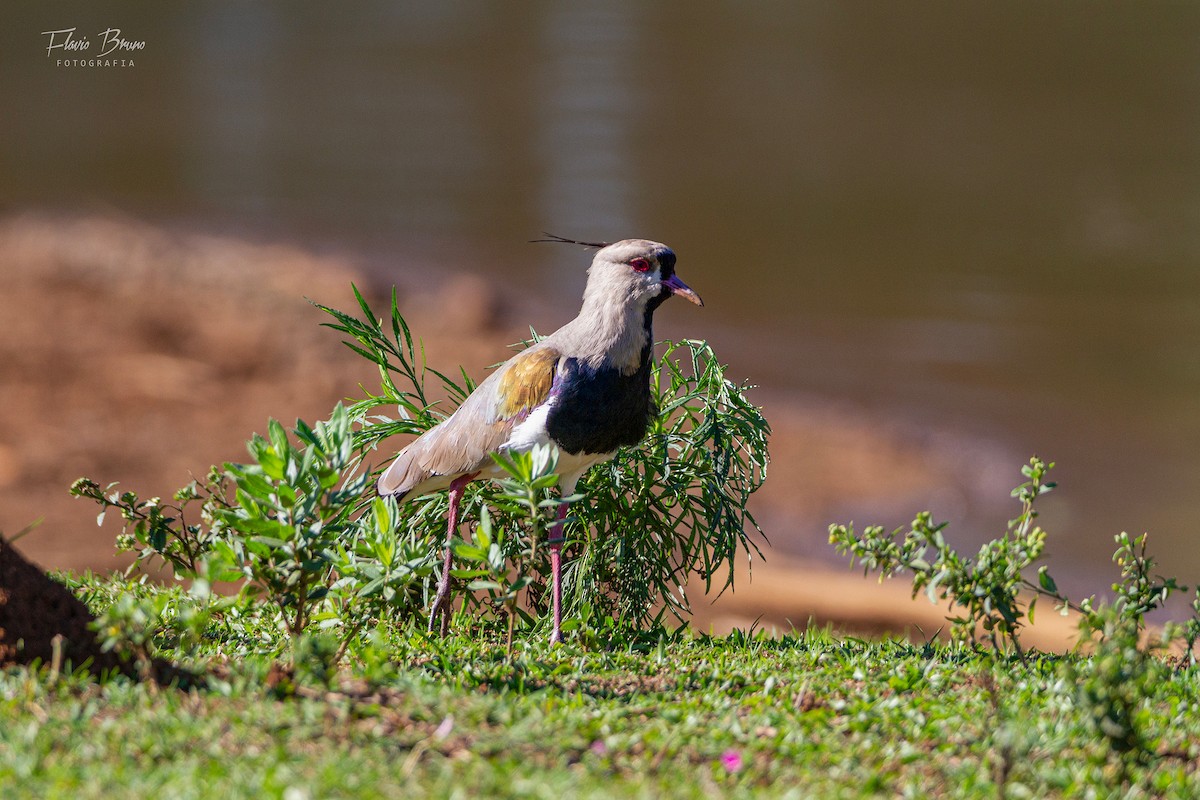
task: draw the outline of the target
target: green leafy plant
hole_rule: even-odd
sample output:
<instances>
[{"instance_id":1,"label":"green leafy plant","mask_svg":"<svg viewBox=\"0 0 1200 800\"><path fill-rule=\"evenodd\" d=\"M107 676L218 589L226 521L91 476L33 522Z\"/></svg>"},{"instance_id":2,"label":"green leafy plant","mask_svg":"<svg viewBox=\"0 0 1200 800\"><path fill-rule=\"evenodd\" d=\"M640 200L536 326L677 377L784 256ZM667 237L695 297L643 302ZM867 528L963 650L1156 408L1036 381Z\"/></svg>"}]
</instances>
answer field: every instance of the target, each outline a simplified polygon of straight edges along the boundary
<instances>
[{"instance_id":1,"label":"green leafy plant","mask_svg":"<svg viewBox=\"0 0 1200 800\"><path fill-rule=\"evenodd\" d=\"M559 454L554 445L538 445L528 452L492 455L508 476L497 482L499 493L494 500L496 508L509 515L521 528L506 536L504 529L493 526L491 513L485 505L481 510L473 542L458 541L453 544L454 555L473 567L454 572L455 578L472 578L467 590L487 592L487 601L493 608L503 609L507 624L506 646L511 654L515 623L519 614L518 602L521 592L534 585L536 574L547 574L549 567L544 547L555 510L564 502L578 500L578 494L563 500L551 491L557 483L556 467ZM542 598L534 597L528 605L542 609Z\"/></svg>"},{"instance_id":2,"label":"green leafy plant","mask_svg":"<svg viewBox=\"0 0 1200 800\"><path fill-rule=\"evenodd\" d=\"M1162 630L1159 643L1144 639L1146 613L1161 607L1174 592L1187 590L1174 579L1155 574L1156 561L1147 554L1147 534L1132 538L1124 531L1114 537L1117 547L1112 558L1120 570L1120 579L1112 584L1113 600L1099 603L1090 597L1079 604L1081 641L1092 642L1095 648L1090 658L1082 662L1065 661L1062 670L1069 684L1077 687L1077 701L1103 745L1107 761L1116 764L1118 780L1126 784L1133 781L1137 769L1149 763L1157 749L1146 721L1154 689L1166 676L1169 668L1153 651L1168 648L1175 638L1183 638L1189 659L1194 658L1192 633L1200 624L1200 614L1195 613L1184 625L1168 624ZM1193 602L1193 612L1200 612L1200 606Z\"/></svg>"},{"instance_id":3,"label":"green leafy plant","mask_svg":"<svg viewBox=\"0 0 1200 800\"><path fill-rule=\"evenodd\" d=\"M1195 591L1191 605L1192 615L1187 621L1176 626L1174 630L1175 635L1185 643L1185 653L1184 658L1189 665L1194 667L1196 663L1196 655L1195 650L1197 641L1200 641L1200 586Z\"/></svg>"},{"instance_id":4,"label":"green leafy plant","mask_svg":"<svg viewBox=\"0 0 1200 800\"><path fill-rule=\"evenodd\" d=\"M1122 532L1115 537L1117 547L1112 559L1120 569L1120 579L1111 586L1115 595L1114 604L1120 611L1121 615L1132 620L1138 630L1143 629L1145 614L1163 606L1172 594L1187 588L1179 585L1175 578L1168 578L1154 574L1155 562L1147 553L1147 533L1132 539L1127 532ZM1095 625L1096 630L1104 630L1104 625Z\"/></svg>"},{"instance_id":5,"label":"green leafy plant","mask_svg":"<svg viewBox=\"0 0 1200 800\"><path fill-rule=\"evenodd\" d=\"M1187 590L1174 579L1155 574L1155 561L1147 553L1147 536L1117 535L1113 560L1120 569L1120 578L1112 584L1114 599L1105 603L1090 597L1077 604L1062 596L1044 564L1038 568L1036 584L1023 575L1042 556L1046 532L1033 524L1035 500L1054 486L1044 479L1051 466L1034 457L1022 471L1028 479L1012 492L1022 502L1022 513L1010 523L1004 538L984 544L975 560L961 558L949 545L927 511L919 514L908 532L888 536L877 526L856 537L851 526L831 526L831 541L843 552L887 576L906 569L913 573L914 596L923 588L932 600L948 600L966 613L949 618L955 638L974 639L978 628L987 632L996 650L1001 648L1000 636L1021 654L1017 633L1026 618L1031 619L1037 596L1050 596L1062 607L1080 612L1080 643L1092 642L1095 651L1082 661L1064 660L1060 669L1065 685L1075 687L1075 701L1103 746L1096 780L1107 785L1102 770L1104 763L1116 764L1118 781L1127 784L1156 756L1156 745L1146 723L1150 698L1168 669L1141 640L1147 613L1162 606L1175 591ZM1176 638L1183 638L1189 662L1194 664L1193 646L1200 635L1200 590L1193 602L1193 617L1182 625L1168 625L1163 631L1163 648ZM997 784L1003 787L1012 761L1005 750L998 755ZM1029 598L1023 607L1022 593Z\"/></svg>"},{"instance_id":6,"label":"green leafy plant","mask_svg":"<svg viewBox=\"0 0 1200 800\"><path fill-rule=\"evenodd\" d=\"M313 427L299 419L291 435L275 420L269 422L268 437L254 436L248 444L252 464L226 464L223 472L214 468L203 486L193 482L176 493L177 506L164 506L156 497L142 502L133 492L119 493L83 477L72 488L73 495L92 499L102 506L101 517L115 507L125 521L117 547L138 553L130 571L158 559L172 568L176 577L244 582L242 595L249 600L262 595L274 609L295 647L310 624L340 629L339 658L357 632L381 615L414 613L421 605L421 587L433 568L428 548L413 539L395 535L396 504L378 498L363 510L362 501L368 477L353 474L354 440L349 412L339 403L330 419ZM125 615L134 645L152 625L141 618L155 619L147 606ZM199 521L190 524L184 517L187 505L202 499Z\"/></svg>"},{"instance_id":7,"label":"green leafy plant","mask_svg":"<svg viewBox=\"0 0 1200 800\"><path fill-rule=\"evenodd\" d=\"M294 432L301 445L293 445L282 425L272 419L268 427L269 438L255 436L248 445L254 464L226 464L227 473L236 487L236 501L216 515L224 530L213 550L248 581L249 589L260 591L280 610L287 632L296 641L310 622L315 605L327 596L338 549L351 540L351 513L367 484L365 475L343 482L343 474L353 454L350 417L339 403L329 421L311 427L299 420Z\"/></svg>"},{"instance_id":8,"label":"green leafy plant","mask_svg":"<svg viewBox=\"0 0 1200 800\"><path fill-rule=\"evenodd\" d=\"M564 604L571 613L586 603L596 612L641 628L661 625L668 615L682 621L691 609L685 586L693 579L703 582L705 592L728 589L734 585L734 565L739 555L762 556L751 532L762 533L747 504L767 476L769 424L746 396L750 384L733 384L707 341L686 340L668 344L652 369L652 394L660 412L640 446L622 449L613 460L590 471L579 486L584 499L572 508L577 525L592 536L576 536L566 550Z\"/></svg>"},{"instance_id":9,"label":"green leafy plant","mask_svg":"<svg viewBox=\"0 0 1200 800\"><path fill-rule=\"evenodd\" d=\"M160 641L182 655L190 657L196 652L213 617L223 612L230 605L230 600L213 594L209 583L203 579L195 579L185 593L182 589L164 590L148 585L144 575L137 579L115 579L110 589L112 595L105 608L91 624L102 650L114 652L131 660L143 680L152 680L154 676L153 663Z\"/></svg>"},{"instance_id":10,"label":"green leafy plant","mask_svg":"<svg viewBox=\"0 0 1200 800\"><path fill-rule=\"evenodd\" d=\"M433 393L444 395L455 408L475 389L475 382L461 369L461 383L426 365L423 348L414 337L399 310L397 294L392 290L389 316L385 319L376 315L356 286L353 290L362 314L362 319L319 303L314 305L331 316L335 321L322 324L348 336L346 346L378 367L381 385L380 394L370 394L350 406L351 418L364 424L356 433L357 452L366 454L383 440L398 435L419 435L450 415L431 396L426 387L427 375L434 375L440 386ZM400 414L397 418L371 414L378 409L395 405Z\"/></svg>"},{"instance_id":11,"label":"green leafy plant","mask_svg":"<svg viewBox=\"0 0 1200 800\"><path fill-rule=\"evenodd\" d=\"M691 608L684 588L691 578L702 581L706 589L732 587L736 557L762 555L751 534L760 531L746 503L766 478L769 426L758 409L745 397L750 385L731 383L707 342L690 340L666 345L663 357L652 366L652 393L660 412L642 444L621 450L611 462L593 469L580 484L581 501L573 506L564 553L564 607L568 616L587 608L596 619L605 615L633 628L660 626L668 614L682 620ZM461 383L425 366L423 353L401 315L393 293L389 319L376 315L356 289L361 317L318 305L335 320L326 325L348 336L347 346L379 367L381 389L350 406L351 416L362 423L355 437L363 458L394 434L419 435L446 417L475 386L463 372ZM479 482L466 489L463 508L492 507L492 528L505 531L505 557L532 550L522 519L533 513L527 506L514 505L501 487ZM401 536L423 537L433 553L444 543L446 497L441 494L407 501L397 525ZM545 571L527 572L534 611L545 611ZM427 390L426 380L432 374L438 382L437 390ZM482 602L470 592L463 599L469 606ZM400 415L393 418L380 412L394 406ZM447 409L431 398L436 394L445 396Z\"/></svg>"},{"instance_id":12,"label":"green leafy plant","mask_svg":"<svg viewBox=\"0 0 1200 800\"><path fill-rule=\"evenodd\" d=\"M473 592L487 592L487 604L504 612L507 625L506 648L511 654L516 621L519 613L518 603L520 592L533 583L533 577L527 573L527 564L534 555L534 544L524 548L516 537L506 537L503 530L493 527L491 515L485 506L481 511L479 523L475 529L473 542L458 540L453 543L453 553L461 561L471 566L453 571L453 577L460 579L471 579L466 588ZM518 542L516 553L509 544Z\"/></svg>"},{"instance_id":13,"label":"green leafy plant","mask_svg":"<svg viewBox=\"0 0 1200 800\"><path fill-rule=\"evenodd\" d=\"M865 571L876 570L884 577L908 570L913 576L913 596L924 589L931 601L946 600L964 613L948 618L953 636L975 642L981 629L999 650L1003 641L1020 653L1019 629L1032 618L1038 597L1053 599L1060 611L1071 609L1083 615L1085 639L1109 629L1107 611L1100 616L1094 597L1076 603L1061 593L1046 564L1038 565L1035 582L1026 576L1027 571L1042 559L1047 533L1036 524L1035 501L1056 486L1045 478L1054 465L1033 457L1021 472L1028 479L1011 492L1021 503L1021 513L1009 523L1004 537L984 543L973 560L962 556L949 545L942 532L947 523L933 523L929 511L919 513L907 532L901 528L889 535L880 526L867 527L860 536L851 525L831 525L830 540L838 550L863 564ZM1175 591L1187 590L1174 579L1154 574L1155 562L1146 552L1147 535L1132 538L1123 532L1115 537L1117 547L1113 559L1120 569L1120 579L1112 584L1115 607L1140 631L1146 613L1162 606ZM1183 632L1193 630L1200 639L1200 621ZM1200 594L1194 606L1200 620Z\"/></svg>"},{"instance_id":14,"label":"green leafy plant","mask_svg":"<svg viewBox=\"0 0 1200 800\"><path fill-rule=\"evenodd\" d=\"M998 650L1004 641L1020 653L1019 630L1033 615L1036 596L1026 602L1021 595L1023 590L1070 605L1043 564L1038 570L1036 583L1025 577L1025 571L1042 558L1047 533L1034 523L1037 516L1035 501L1056 486L1044 478L1054 465L1033 457L1021 472L1028 479L1013 490L1012 495L1021 501L1021 513L1011 521L1003 537L985 543L973 559L961 556L942 535L947 523L934 523L929 511L919 513L908 530L899 529L889 535L879 526L870 526L859 536L851 525L831 525L830 540L840 552L863 564L865 571L876 570L886 577L907 570L913 574L913 596L924 590L932 602L947 600L963 613L948 618L954 638L976 641L981 629Z\"/></svg>"},{"instance_id":15,"label":"green leafy plant","mask_svg":"<svg viewBox=\"0 0 1200 800\"><path fill-rule=\"evenodd\" d=\"M1131 607L1124 596L1112 602L1094 606L1082 617L1080 628L1086 638L1099 641L1090 658L1082 662L1065 661L1062 671L1068 685L1076 686L1076 701L1104 746L1103 754L1116 763L1120 782L1129 782L1135 767L1147 763L1154 751L1154 743L1147 731L1148 703L1156 685L1166 676L1167 666L1141 645L1141 610ZM1144 559L1144 551L1135 556ZM1122 546L1130 544L1127 537ZM1134 554L1130 548L1125 554Z\"/></svg>"},{"instance_id":16,"label":"green leafy plant","mask_svg":"<svg viewBox=\"0 0 1200 800\"><path fill-rule=\"evenodd\" d=\"M1089 658L1064 660L1059 670L1065 686L1072 687L1074 701L1102 746L1092 780L1105 787L1111 784L1104 765L1115 764L1120 783L1133 784L1139 770L1159 755L1147 722L1151 697L1168 672L1167 666L1142 639L1147 613L1161 607L1174 592L1187 590L1174 579L1155 574L1155 561L1147 553L1147 536L1117 535L1113 560L1120 569L1119 579L1112 584L1113 601L1099 603L1093 596L1075 604L1060 593L1045 564L1039 565L1036 583L1025 577L1025 572L1041 559L1047 533L1035 525L1035 500L1054 486L1044 479L1051 466L1034 457L1022 470L1027 479L1011 493L1022 502L1022 511L1001 539L984 543L975 559L965 559L948 545L942 533L945 524L934 524L928 511L918 514L909 531L899 530L889 536L877 525L856 536L852 526L830 526L830 539L840 551L887 576L906 570L913 573L913 595L924 589L932 601L945 600L965 612L949 618L955 638L974 640L979 629L986 632L996 650L1009 643L1024 659L1017 633L1027 618L1030 622L1038 596L1051 596L1061 609L1069 608L1079 612L1080 644L1094 647ZM1162 649L1179 637L1187 647L1187 663L1195 664L1193 648L1200 635L1200 590L1193 601L1193 617L1182 625L1171 624L1163 628ZM996 783L1003 794L1013 764L1010 743L1000 742L995 762ZM1186 750L1173 755L1191 760Z\"/></svg>"},{"instance_id":17,"label":"green leafy plant","mask_svg":"<svg viewBox=\"0 0 1200 800\"><path fill-rule=\"evenodd\" d=\"M339 623L346 629L336 653L339 660L359 630L379 619L414 614L423 604L423 588L432 573L434 555L421 540L396 535L397 508L394 501L377 497L372 500L368 512L355 517L349 534L333 546L333 579L327 599L330 609L313 617L317 623Z\"/></svg>"},{"instance_id":18,"label":"green leafy plant","mask_svg":"<svg viewBox=\"0 0 1200 800\"><path fill-rule=\"evenodd\" d=\"M74 497L91 499L102 507L96 522L101 525L109 511L115 509L123 519L123 531L117 538L117 550L123 552L134 552L136 556L129 573L159 560L180 577L193 577L199 574L201 564L218 536L212 524L215 511L229 508L226 500L227 476L215 466L202 484L194 480L173 494L175 505L165 504L157 496L143 501L132 491L116 492L117 482L102 488L90 478L80 478L69 489ZM189 522L187 516L189 505L200 500L199 519Z\"/></svg>"}]
</instances>

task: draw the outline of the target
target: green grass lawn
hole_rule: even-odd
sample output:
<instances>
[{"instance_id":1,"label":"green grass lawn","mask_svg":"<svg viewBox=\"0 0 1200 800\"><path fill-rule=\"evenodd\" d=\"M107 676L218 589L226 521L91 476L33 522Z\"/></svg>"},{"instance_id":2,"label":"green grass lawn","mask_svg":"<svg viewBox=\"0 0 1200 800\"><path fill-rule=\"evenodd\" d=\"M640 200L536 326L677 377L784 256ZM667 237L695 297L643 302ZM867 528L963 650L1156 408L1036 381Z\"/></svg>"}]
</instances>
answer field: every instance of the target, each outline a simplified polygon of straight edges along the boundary
<instances>
[{"instance_id":1,"label":"green grass lawn","mask_svg":"<svg viewBox=\"0 0 1200 800\"><path fill-rule=\"evenodd\" d=\"M645 442L591 473L585 502L572 507L573 526L588 532L572 560L574 597L566 645L546 644L544 596L524 579L546 574L545 519L562 501L552 495L553 459L525 453L498 487L475 486L467 505L492 508L496 537L481 522L467 547L454 544L466 603L446 640L426 637L420 616L429 602L446 500L442 495L399 511L381 499L362 503L369 478L357 461L388 435L421 433L441 419L424 397L424 363L394 300L389 325L360 299L362 320L328 309L357 352L380 366L384 389L312 428L299 420L291 435L278 422L250 441L251 465L224 465L165 502L81 478L71 489L124 519L118 547L178 577L245 582L238 598L214 598L199 579L191 593L118 577L63 578L101 618L101 639L146 659L149 650L200 675L188 689L44 668L0 670L0 797L311 798L328 797L710 797L1199 797L1200 718L1195 667L1174 668L1142 645L1144 614L1184 587L1156 575L1142 537L1118 536L1116 603L1070 602L1041 564L1047 533L1035 525L1034 500L1054 486L1043 478L1053 465L1031 458L1014 493L1023 510L1002 535L969 557L954 550L928 511L917 515L909 532L834 526L830 540L871 572L912 574L913 588L956 605L949 629L961 638L978 634L1018 655L1018 633L1034 611L1030 593L1076 609L1089 624L1096 656L1014 655L960 644L865 641L821 632L780 638L632 632L660 625L659 609L683 609L678 587L699 579L721 588L735 559L758 551L746 503L766 477L768 424L703 341L670 345L651 381L662 416ZM522 591L528 608L511 653L505 644L507 624ZM1195 617L1172 636L1190 646L1200 639L1200 602ZM381 420L378 407L406 409L400 420ZM452 397L468 390L435 373Z\"/></svg>"},{"instance_id":2,"label":"green grass lawn","mask_svg":"<svg viewBox=\"0 0 1200 800\"><path fill-rule=\"evenodd\" d=\"M1084 666L1084 658L1032 654L1023 662L960 646L860 640L818 632L776 639L738 634L725 638L686 634L585 649L573 643L551 648L536 634L520 634L510 659L500 631L470 630L471 620L459 618L452 638L434 641L404 626L385 626L351 649L341 672L327 677L316 647L281 681L272 654L279 636L250 620L225 618L213 624L187 664L209 671L209 687L184 691L116 678L101 683L80 673L51 679L48 668L0 671L0 797L534 797L707 796L868 797L1198 797L1200 784L1194 769L1200 738L1196 676L1192 670L1165 671L1139 706L1138 723L1148 747L1140 760L1112 755L1064 672L1064 657ZM76 586L95 608L112 599L104 579L88 578ZM159 641L159 654L175 658L169 641Z\"/></svg>"}]
</instances>

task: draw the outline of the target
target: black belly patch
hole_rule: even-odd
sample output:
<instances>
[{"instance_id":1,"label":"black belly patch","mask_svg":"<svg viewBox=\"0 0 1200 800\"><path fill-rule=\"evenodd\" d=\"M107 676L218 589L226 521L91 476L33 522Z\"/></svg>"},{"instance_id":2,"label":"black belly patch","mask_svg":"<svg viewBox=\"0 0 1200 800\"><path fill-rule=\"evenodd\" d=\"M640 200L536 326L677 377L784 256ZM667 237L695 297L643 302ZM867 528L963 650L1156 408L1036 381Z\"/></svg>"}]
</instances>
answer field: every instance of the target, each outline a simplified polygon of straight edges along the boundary
<instances>
[{"instance_id":1,"label":"black belly patch","mask_svg":"<svg viewBox=\"0 0 1200 800\"><path fill-rule=\"evenodd\" d=\"M649 359L644 357L638 370L633 375L624 375L616 369L605 367L595 369L570 357L565 363L551 393L553 402L547 418L547 428L550 438L564 451L571 454L587 453L592 454L609 453L622 446L638 444L645 435L653 409L649 386Z\"/></svg>"}]
</instances>

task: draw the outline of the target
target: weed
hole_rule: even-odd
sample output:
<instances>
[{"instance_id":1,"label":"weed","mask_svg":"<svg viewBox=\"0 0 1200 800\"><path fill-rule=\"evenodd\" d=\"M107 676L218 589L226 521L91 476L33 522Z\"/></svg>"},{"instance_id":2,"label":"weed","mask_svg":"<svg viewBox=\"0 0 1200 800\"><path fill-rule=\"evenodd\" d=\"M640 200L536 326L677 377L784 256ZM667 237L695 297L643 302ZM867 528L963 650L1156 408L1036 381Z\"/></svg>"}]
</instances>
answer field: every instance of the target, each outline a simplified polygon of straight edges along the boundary
<instances>
[{"instance_id":1,"label":"weed","mask_svg":"<svg viewBox=\"0 0 1200 800\"><path fill-rule=\"evenodd\" d=\"M213 618L230 605L229 599L213 595L206 579L196 579L185 593L177 587L172 591L154 590L143 575L136 579L114 577L107 589L111 597L92 625L102 650L115 652L131 660L143 680L153 679L153 661L161 645L174 651L177 657L193 658L198 652L205 632Z\"/></svg>"},{"instance_id":2,"label":"weed","mask_svg":"<svg viewBox=\"0 0 1200 800\"><path fill-rule=\"evenodd\" d=\"M998 650L1004 641L1021 654L1018 631L1033 616L1035 599L1023 604L1020 593L1023 589L1067 603L1044 565L1039 570L1036 584L1025 578L1024 571L1041 559L1047 533L1036 524L1035 500L1051 490L1056 484L1043 480L1053 465L1035 457L1021 469L1027 480L1013 490L1012 495L1021 501L1021 513L1011 521L1003 537L984 543L973 560L962 556L949 545L942 532L947 523L935 523L928 510L917 515L907 532L900 529L888 536L880 526L870 526L857 536L852 525L831 525L830 540L840 553L846 553L863 563L865 571L876 569L885 577L907 570L913 573L913 596L924 589L931 601L949 600L953 608L962 608L963 614L948 618L954 638L975 641L981 629Z\"/></svg>"},{"instance_id":3,"label":"weed","mask_svg":"<svg viewBox=\"0 0 1200 800\"><path fill-rule=\"evenodd\" d=\"M248 445L255 464L226 464L227 473L236 486L236 502L216 515L223 534L214 543L214 553L222 564L248 580L249 591L262 592L278 608L289 636L297 641L311 620L315 605L326 597L337 548L347 542L352 522L349 515L366 485L365 478L343 482L343 475L352 453L349 416L339 403L331 419L312 428L299 421L294 432L304 447L293 446L282 426L273 419L268 426L269 438L255 436Z\"/></svg>"},{"instance_id":4,"label":"weed","mask_svg":"<svg viewBox=\"0 0 1200 800\"><path fill-rule=\"evenodd\" d=\"M143 501L132 491L117 492L112 482L102 489L96 482L88 478L79 478L69 489L73 496L91 499L102 507L96 522L102 524L108 512L116 508L123 520L123 531L117 538L118 552L135 552L136 558L129 572L158 560L169 566L178 577L193 577L199 574L204 556L211 548L218 535L212 525L214 511L228 508L226 501L227 475L215 466L202 484L194 480L173 495L176 505L164 504L158 496ZM192 522L186 520L189 504L201 500L200 519Z\"/></svg>"},{"instance_id":5,"label":"weed","mask_svg":"<svg viewBox=\"0 0 1200 800\"><path fill-rule=\"evenodd\" d=\"M1113 603L1121 616L1132 621L1136 630L1143 629L1145 614L1164 605L1167 600L1174 592L1187 589L1180 586L1175 579L1152 574L1156 563L1146 552L1147 534L1131 539L1127 532L1122 532L1115 537L1117 547L1112 559L1120 569L1120 579L1111 586L1116 598ZM1088 623L1093 630L1105 630L1107 620L1102 617Z\"/></svg>"},{"instance_id":6,"label":"weed","mask_svg":"<svg viewBox=\"0 0 1200 800\"><path fill-rule=\"evenodd\" d=\"M1166 665L1142 648L1140 638L1140 614L1138 608L1130 609L1124 596L1111 603L1101 604L1091 609L1081 620L1081 631L1098 639L1094 654L1082 662L1066 661L1062 667L1067 684L1077 686L1077 702L1090 722L1095 733L1105 745L1100 756L1117 763L1119 780L1124 783L1131 781L1135 768L1147 764L1155 748L1143 717L1155 685L1166 676Z\"/></svg>"}]
</instances>

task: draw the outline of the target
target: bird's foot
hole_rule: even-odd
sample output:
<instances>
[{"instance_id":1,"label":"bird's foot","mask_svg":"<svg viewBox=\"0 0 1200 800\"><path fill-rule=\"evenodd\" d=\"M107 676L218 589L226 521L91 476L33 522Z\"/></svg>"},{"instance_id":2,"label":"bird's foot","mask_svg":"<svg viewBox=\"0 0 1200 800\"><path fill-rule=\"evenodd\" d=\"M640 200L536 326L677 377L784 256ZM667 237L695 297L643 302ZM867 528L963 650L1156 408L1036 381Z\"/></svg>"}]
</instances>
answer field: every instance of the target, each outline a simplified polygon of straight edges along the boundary
<instances>
[{"instance_id":1,"label":"bird's foot","mask_svg":"<svg viewBox=\"0 0 1200 800\"><path fill-rule=\"evenodd\" d=\"M431 607L427 633L433 634L436 630L441 637L447 636L449 631L450 613L450 596L448 583L444 587L439 585L438 593Z\"/></svg>"},{"instance_id":2,"label":"bird's foot","mask_svg":"<svg viewBox=\"0 0 1200 800\"><path fill-rule=\"evenodd\" d=\"M447 636L449 631L450 611L449 607L435 607L431 610L427 630L430 635L436 634L443 638Z\"/></svg>"}]
</instances>

